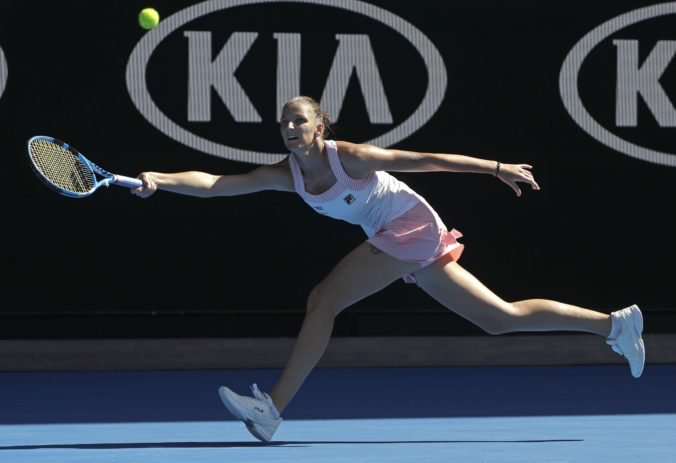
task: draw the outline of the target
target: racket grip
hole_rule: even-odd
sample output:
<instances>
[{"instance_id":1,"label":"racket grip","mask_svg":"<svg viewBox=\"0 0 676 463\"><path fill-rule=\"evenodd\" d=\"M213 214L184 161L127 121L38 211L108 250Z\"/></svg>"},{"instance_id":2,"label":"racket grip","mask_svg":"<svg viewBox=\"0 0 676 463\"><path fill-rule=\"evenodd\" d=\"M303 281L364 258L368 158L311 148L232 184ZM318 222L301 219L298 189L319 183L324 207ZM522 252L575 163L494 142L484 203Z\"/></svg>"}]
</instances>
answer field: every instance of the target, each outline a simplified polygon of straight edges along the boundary
<instances>
[{"instance_id":1,"label":"racket grip","mask_svg":"<svg viewBox=\"0 0 676 463\"><path fill-rule=\"evenodd\" d=\"M133 178L120 175L114 175L114 176L111 182L116 185L126 187L132 189L137 188L143 185L142 181L136 178Z\"/></svg>"}]
</instances>

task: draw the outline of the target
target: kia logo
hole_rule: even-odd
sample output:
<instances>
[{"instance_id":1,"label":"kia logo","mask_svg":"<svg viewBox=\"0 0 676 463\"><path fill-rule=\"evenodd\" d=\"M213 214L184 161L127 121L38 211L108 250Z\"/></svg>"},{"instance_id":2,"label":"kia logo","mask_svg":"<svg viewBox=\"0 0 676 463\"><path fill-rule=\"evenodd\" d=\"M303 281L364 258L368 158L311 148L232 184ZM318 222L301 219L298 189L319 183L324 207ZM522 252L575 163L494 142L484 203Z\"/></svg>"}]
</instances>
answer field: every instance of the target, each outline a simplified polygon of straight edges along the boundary
<instances>
[{"instance_id":1,"label":"kia logo","mask_svg":"<svg viewBox=\"0 0 676 463\"><path fill-rule=\"evenodd\" d=\"M338 121L344 108L362 108L365 116L357 122L373 132L365 136L364 142L385 147L394 145L417 131L436 113L445 95L447 80L445 64L437 48L421 31L402 18L382 8L356 0L210 0L188 7L162 20L157 27L145 33L131 53L126 69L126 83L131 100L148 122L170 138L199 151L230 160L259 164L273 163L283 159L288 154L269 152L256 146L262 137L261 126L278 122L282 105L293 96L311 93L305 90L308 76L321 83L320 104ZM257 75L242 77L246 63L258 59ZM285 20L279 16L288 14L291 18L302 7L313 19ZM214 134L224 120L229 125L228 136L221 142ZM251 15L228 28L227 21L250 10ZM276 30L254 29L262 16ZM319 41L328 44L317 53L307 51ZM400 101L405 101L405 109L392 110ZM165 64L162 72L154 70L163 59ZM272 151L279 149L279 141L276 137ZM332 21L341 15L353 19ZM235 146L244 139L249 140L242 146ZM270 70L268 62L277 67Z\"/></svg>"},{"instance_id":2,"label":"kia logo","mask_svg":"<svg viewBox=\"0 0 676 463\"><path fill-rule=\"evenodd\" d=\"M1 98L5 89L6 83L8 76L8 69L4 53L1 47L0 50L0 96Z\"/></svg>"},{"instance_id":3,"label":"kia logo","mask_svg":"<svg viewBox=\"0 0 676 463\"><path fill-rule=\"evenodd\" d=\"M562 66L559 78L560 94L565 107L570 115L578 125L596 140L617 151L637 159L666 166L676 166L676 155L662 150L654 146L650 148L642 145L647 140L640 142L630 141L619 136L618 132L629 135L633 129L653 130L676 127L676 110L665 88L666 83L661 79L676 54L676 41L647 39L642 41L635 27L627 38L618 33L645 21L676 14L676 1L638 9L619 16L600 25L587 34L571 49ZM614 34L612 42L615 64L615 76L604 76L606 82L616 82L612 120L606 119L606 126L614 126L616 134L612 132L591 115L580 96L580 73L587 57L599 48L600 44ZM640 108L647 108L643 123L639 121Z\"/></svg>"}]
</instances>

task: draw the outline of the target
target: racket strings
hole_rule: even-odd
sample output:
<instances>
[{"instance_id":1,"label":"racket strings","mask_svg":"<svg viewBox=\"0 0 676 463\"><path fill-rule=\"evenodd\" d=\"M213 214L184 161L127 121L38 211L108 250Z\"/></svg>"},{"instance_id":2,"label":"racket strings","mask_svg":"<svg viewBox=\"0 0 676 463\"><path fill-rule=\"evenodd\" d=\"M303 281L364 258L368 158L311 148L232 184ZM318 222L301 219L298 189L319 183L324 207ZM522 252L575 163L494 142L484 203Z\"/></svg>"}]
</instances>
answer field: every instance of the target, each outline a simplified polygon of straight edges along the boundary
<instances>
[{"instance_id":1,"label":"racket strings","mask_svg":"<svg viewBox=\"0 0 676 463\"><path fill-rule=\"evenodd\" d=\"M36 140L31 143L30 150L30 155L35 166L44 177L59 188L77 193L84 193L90 191L94 186L96 180L92 171L86 165L82 163L74 153L55 143L45 140Z\"/></svg>"}]
</instances>

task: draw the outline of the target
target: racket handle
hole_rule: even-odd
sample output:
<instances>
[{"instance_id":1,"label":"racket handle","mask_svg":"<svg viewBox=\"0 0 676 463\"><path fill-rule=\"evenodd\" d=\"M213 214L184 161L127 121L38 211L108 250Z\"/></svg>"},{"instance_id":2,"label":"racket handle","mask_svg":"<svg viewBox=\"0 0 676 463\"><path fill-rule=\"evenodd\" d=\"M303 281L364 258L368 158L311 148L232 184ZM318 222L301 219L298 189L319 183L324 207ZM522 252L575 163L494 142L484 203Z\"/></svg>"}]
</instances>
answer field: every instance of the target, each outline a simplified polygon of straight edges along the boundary
<instances>
[{"instance_id":1,"label":"racket handle","mask_svg":"<svg viewBox=\"0 0 676 463\"><path fill-rule=\"evenodd\" d=\"M136 178L133 178L120 175L114 175L113 179L112 179L111 183L119 186L126 187L132 189L137 188L143 185L142 181Z\"/></svg>"}]
</instances>

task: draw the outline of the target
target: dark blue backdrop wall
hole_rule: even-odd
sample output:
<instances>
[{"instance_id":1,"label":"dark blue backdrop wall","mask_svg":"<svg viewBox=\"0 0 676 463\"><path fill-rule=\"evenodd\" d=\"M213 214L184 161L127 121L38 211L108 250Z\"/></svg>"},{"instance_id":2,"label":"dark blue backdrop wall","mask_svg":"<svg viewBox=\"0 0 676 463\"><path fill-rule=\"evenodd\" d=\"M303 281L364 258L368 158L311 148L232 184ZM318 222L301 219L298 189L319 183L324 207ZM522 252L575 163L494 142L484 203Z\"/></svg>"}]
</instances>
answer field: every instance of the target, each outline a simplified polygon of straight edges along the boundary
<instances>
[{"instance_id":1,"label":"dark blue backdrop wall","mask_svg":"<svg viewBox=\"0 0 676 463\"><path fill-rule=\"evenodd\" d=\"M276 124L280 102L294 93L312 94L334 113L336 137L410 150L461 153L508 162L530 163L543 190L518 197L491 176L430 173L396 175L428 198L447 224L464 232L465 251L461 263L505 299L548 297L606 310L638 302L648 311L648 331L667 330L674 305L676 164L675 126L676 67L670 63L676 51L676 7L673 3L622 1L501 2L307 1L283 2L162 0L155 5L164 20L149 33L138 26L136 16L147 2L42 1L1 3L0 10L0 109L2 152L4 274L0 330L2 337L284 335L295 333L308 291L348 252L365 238L359 228L317 215L294 194L266 192L240 197L203 200L164 193L144 201L115 186L76 201L52 193L32 176L25 156L25 140L38 133L65 139L107 169L133 176L144 170L172 171L201 170L225 174L240 173L279 158L283 148ZM343 316L338 334L402 334L474 332L468 323L445 312L415 287L396 282L388 289L361 302Z\"/></svg>"}]
</instances>

